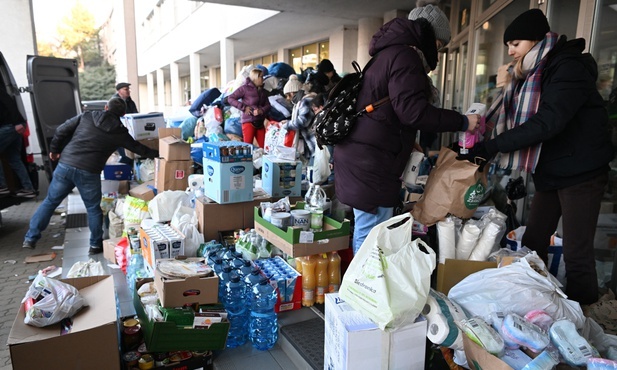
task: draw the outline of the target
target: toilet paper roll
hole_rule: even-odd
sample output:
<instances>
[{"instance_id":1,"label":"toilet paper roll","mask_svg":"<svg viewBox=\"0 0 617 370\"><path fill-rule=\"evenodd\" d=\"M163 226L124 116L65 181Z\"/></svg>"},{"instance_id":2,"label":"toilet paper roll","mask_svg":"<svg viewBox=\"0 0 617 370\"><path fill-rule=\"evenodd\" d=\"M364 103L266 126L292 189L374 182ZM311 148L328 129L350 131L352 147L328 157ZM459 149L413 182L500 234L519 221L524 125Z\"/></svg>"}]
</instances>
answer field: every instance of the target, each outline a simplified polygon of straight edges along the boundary
<instances>
[{"instance_id":1,"label":"toilet paper roll","mask_svg":"<svg viewBox=\"0 0 617 370\"><path fill-rule=\"evenodd\" d=\"M437 222L437 227L439 251L439 263L444 264L446 259L456 259L456 243L455 224L451 217L447 217L445 220Z\"/></svg>"},{"instance_id":2,"label":"toilet paper roll","mask_svg":"<svg viewBox=\"0 0 617 370\"><path fill-rule=\"evenodd\" d=\"M427 333L427 337L433 344L441 345L447 338L450 330L449 329L447 320L444 315L441 314L441 309L438 303L434 297L429 296L422 312L423 316L427 319L428 326Z\"/></svg>"},{"instance_id":3,"label":"toilet paper roll","mask_svg":"<svg viewBox=\"0 0 617 370\"><path fill-rule=\"evenodd\" d=\"M495 246L497 241L496 238L500 233L502 229L500 225L496 223L491 221L484 228L475 247L470 255L469 260L478 261L486 261Z\"/></svg>"},{"instance_id":4,"label":"toilet paper roll","mask_svg":"<svg viewBox=\"0 0 617 370\"><path fill-rule=\"evenodd\" d=\"M463 260L467 260L477 243L481 230L475 221L470 220L464 225L459 239L456 245L456 259Z\"/></svg>"},{"instance_id":5,"label":"toilet paper roll","mask_svg":"<svg viewBox=\"0 0 617 370\"><path fill-rule=\"evenodd\" d=\"M431 289L425 306L422 313L427 320L428 325L427 338L436 344L453 349L463 349L463 342L462 333L459 329L456 323L467 318L461 308L447 298L444 294Z\"/></svg>"}]
</instances>

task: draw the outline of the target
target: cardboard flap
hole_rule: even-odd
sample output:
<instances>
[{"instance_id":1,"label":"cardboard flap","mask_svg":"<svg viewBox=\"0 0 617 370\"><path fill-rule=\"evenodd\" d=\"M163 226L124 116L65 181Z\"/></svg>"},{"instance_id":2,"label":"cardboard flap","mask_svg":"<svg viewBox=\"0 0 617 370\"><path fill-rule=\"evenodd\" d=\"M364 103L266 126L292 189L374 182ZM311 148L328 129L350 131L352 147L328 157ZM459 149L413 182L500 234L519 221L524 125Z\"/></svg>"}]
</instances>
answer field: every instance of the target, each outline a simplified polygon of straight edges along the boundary
<instances>
[{"instance_id":1,"label":"cardboard flap","mask_svg":"<svg viewBox=\"0 0 617 370\"><path fill-rule=\"evenodd\" d=\"M158 131L159 139L162 139L166 137L171 136L181 137L182 133L181 132L181 128L159 128Z\"/></svg>"},{"instance_id":2,"label":"cardboard flap","mask_svg":"<svg viewBox=\"0 0 617 370\"><path fill-rule=\"evenodd\" d=\"M77 288L86 301L89 306L82 309L73 317L73 326L71 333L88 330L113 322L117 322L113 277L109 275L95 276L60 280ZM60 336L61 325L58 323L42 328L24 324L25 312L22 304L19 311L15 319L6 344L11 345L48 339Z\"/></svg>"}]
</instances>

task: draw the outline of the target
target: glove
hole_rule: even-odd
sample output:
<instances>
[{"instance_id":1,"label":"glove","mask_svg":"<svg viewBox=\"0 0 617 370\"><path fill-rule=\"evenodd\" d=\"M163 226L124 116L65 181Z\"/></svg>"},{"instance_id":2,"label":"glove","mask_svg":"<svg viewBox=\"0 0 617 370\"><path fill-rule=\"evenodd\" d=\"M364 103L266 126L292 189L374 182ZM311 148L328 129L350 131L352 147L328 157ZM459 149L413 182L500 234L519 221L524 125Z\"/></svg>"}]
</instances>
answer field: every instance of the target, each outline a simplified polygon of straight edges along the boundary
<instances>
[{"instance_id":1,"label":"glove","mask_svg":"<svg viewBox=\"0 0 617 370\"><path fill-rule=\"evenodd\" d=\"M455 158L458 160L466 160L475 164L479 165L479 171L483 173L484 166L495 156L496 152L491 153L491 151L488 147L486 142L479 142L474 145L474 147L469 149L467 154L460 154Z\"/></svg>"}]
</instances>

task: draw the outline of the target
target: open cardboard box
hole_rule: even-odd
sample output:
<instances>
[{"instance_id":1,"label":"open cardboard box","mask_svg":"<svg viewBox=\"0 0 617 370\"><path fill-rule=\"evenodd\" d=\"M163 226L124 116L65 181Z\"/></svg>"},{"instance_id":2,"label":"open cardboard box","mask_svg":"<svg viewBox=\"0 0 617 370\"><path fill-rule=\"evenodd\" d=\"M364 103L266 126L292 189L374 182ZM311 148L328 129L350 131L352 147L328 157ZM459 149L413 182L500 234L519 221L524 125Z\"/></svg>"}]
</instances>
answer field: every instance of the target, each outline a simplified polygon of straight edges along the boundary
<instances>
[{"instance_id":1,"label":"open cardboard box","mask_svg":"<svg viewBox=\"0 0 617 370\"><path fill-rule=\"evenodd\" d=\"M297 227L287 227L286 231L279 228L264 219L261 215L261 211L259 207L255 207L254 211L255 229L257 233L291 257L297 257L329 252L331 251L345 249L349 247L349 239L350 229L349 220L339 222L327 216L323 216L323 231L313 233L313 242L304 241L302 236L311 232L303 232L301 228ZM299 201L293 209L304 209L304 203Z\"/></svg>"},{"instance_id":2,"label":"open cardboard box","mask_svg":"<svg viewBox=\"0 0 617 370\"><path fill-rule=\"evenodd\" d=\"M111 370L120 369L120 363L115 295L113 277L108 275L66 279L60 280L77 288L88 304L73 317L73 325L71 331L67 334L61 335L61 323L40 328L24 324L25 312L21 304L8 337L8 342L13 370L22 370L43 369L50 370L80 370L91 368Z\"/></svg>"}]
</instances>

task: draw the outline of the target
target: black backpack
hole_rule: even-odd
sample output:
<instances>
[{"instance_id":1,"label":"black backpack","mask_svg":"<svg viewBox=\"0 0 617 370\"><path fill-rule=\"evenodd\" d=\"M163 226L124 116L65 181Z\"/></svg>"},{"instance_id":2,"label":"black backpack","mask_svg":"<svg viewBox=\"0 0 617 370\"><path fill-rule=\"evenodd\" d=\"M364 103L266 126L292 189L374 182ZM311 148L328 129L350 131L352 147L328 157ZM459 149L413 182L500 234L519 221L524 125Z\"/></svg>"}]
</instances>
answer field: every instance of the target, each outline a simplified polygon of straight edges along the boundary
<instances>
[{"instance_id":1,"label":"black backpack","mask_svg":"<svg viewBox=\"0 0 617 370\"><path fill-rule=\"evenodd\" d=\"M352 65L356 72L345 75L332 89L322 110L315 115L313 123L315 131L317 142L321 149L325 145L334 145L338 143L350 133L358 117L368 112L372 111L379 106L389 101L389 97L386 97L374 103L367 106L359 112L356 109L356 101L362 84L365 71L368 69L375 59L374 56L367 64L362 71L357 62L353 60Z\"/></svg>"}]
</instances>

